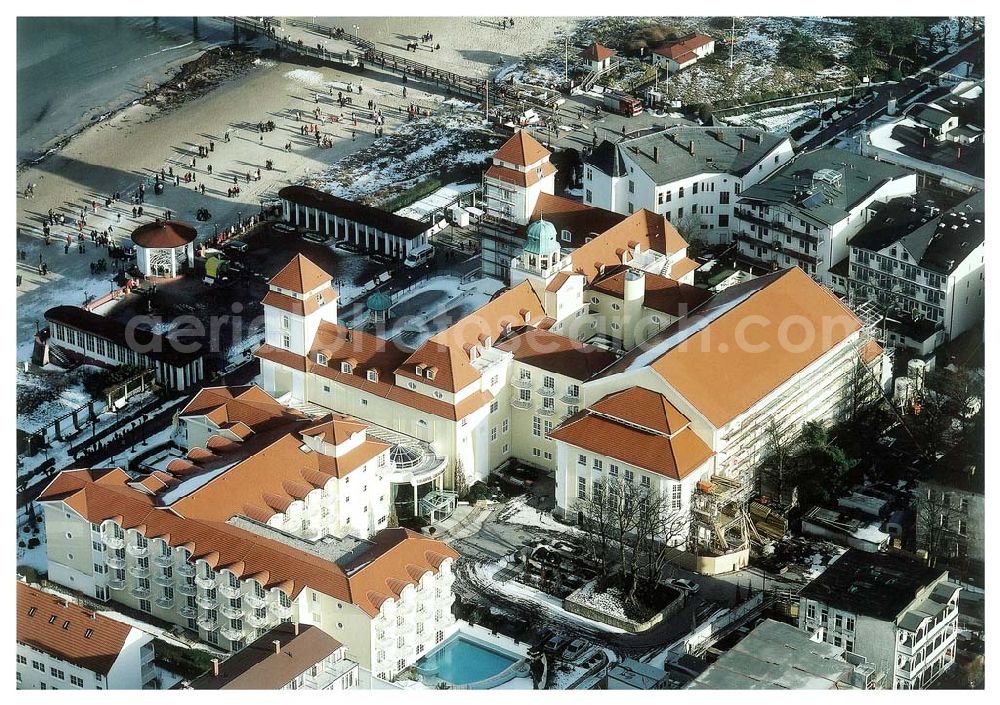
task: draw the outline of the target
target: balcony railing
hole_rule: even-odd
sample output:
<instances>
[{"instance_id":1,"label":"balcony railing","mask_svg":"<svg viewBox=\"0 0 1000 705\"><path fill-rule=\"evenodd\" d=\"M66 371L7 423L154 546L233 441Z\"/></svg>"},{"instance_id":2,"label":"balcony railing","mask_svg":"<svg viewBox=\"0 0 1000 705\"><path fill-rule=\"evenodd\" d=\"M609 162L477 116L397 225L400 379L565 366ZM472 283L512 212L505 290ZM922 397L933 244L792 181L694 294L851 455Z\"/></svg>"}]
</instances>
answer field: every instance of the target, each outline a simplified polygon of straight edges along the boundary
<instances>
[{"instance_id":1,"label":"balcony railing","mask_svg":"<svg viewBox=\"0 0 1000 705\"><path fill-rule=\"evenodd\" d=\"M510 384L514 387L520 389L529 389L532 387L532 383L530 379L516 378L511 380Z\"/></svg>"},{"instance_id":2,"label":"balcony railing","mask_svg":"<svg viewBox=\"0 0 1000 705\"><path fill-rule=\"evenodd\" d=\"M218 584L218 591L226 597L231 598L240 597L242 594L242 586L238 585L234 586L227 583Z\"/></svg>"},{"instance_id":3,"label":"balcony railing","mask_svg":"<svg viewBox=\"0 0 1000 705\"><path fill-rule=\"evenodd\" d=\"M197 587L194 583L190 583L185 581L178 584L176 588L179 593L186 596L192 596L197 594Z\"/></svg>"},{"instance_id":4,"label":"balcony railing","mask_svg":"<svg viewBox=\"0 0 1000 705\"><path fill-rule=\"evenodd\" d=\"M515 397L511 401L511 406L515 408L525 410L530 409L532 405L530 401L525 401Z\"/></svg>"},{"instance_id":5,"label":"balcony railing","mask_svg":"<svg viewBox=\"0 0 1000 705\"><path fill-rule=\"evenodd\" d=\"M578 395L574 395L567 393L561 397L560 401L567 405L578 405L580 402L580 398Z\"/></svg>"},{"instance_id":6,"label":"balcony railing","mask_svg":"<svg viewBox=\"0 0 1000 705\"><path fill-rule=\"evenodd\" d=\"M255 629L266 628L271 625L272 620L268 618L266 614L262 616L257 615L255 611L249 611L244 618L247 624Z\"/></svg>"},{"instance_id":7,"label":"balcony railing","mask_svg":"<svg viewBox=\"0 0 1000 705\"><path fill-rule=\"evenodd\" d=\"M247 607L254 608L254 609L266 607L267 602L265 597L261 597L252 592L243 595L243 600Z\"/></svg>"},{"instance_id":8,"label":"balcony railing","mask_svg":"<svg viewBox=\"0 0 1000 705\"><path fill-rule=\"evenodd\" d=\"M122 549L125 545L124 537L121 537L108 534L102 534L102 539L105 545L113 549Z\"/></svg>"},{"instance_id":9,"label":"balcony railing","mask_svg":"<svg viewBox=\"0 0 1000 705\"><path fill-rule=\"evenodd\" d=\"M543 407L538 409L537 412L540 416L554 416L556 412L554 408L548 407Z\"/></svg>"},{"instance_id":10,"label":"balcony railing","mask_svg":"<svg viewBox=\"0 0 1000 705\"><path fill-rule=\"evenodd\" d=\"M135 544L128 544L126 547L126 551L129 555L137 557L144 557L149 554L149 550L148 546L142 546Z\"/></svg>"},{"instance_id":11,"label":"balcony railing","mask_svg":"<svg viewBox=\"0 0 1000 705\"><path fill-rule=\"evenodd\" d=\"M292 607L283 605L278 602L274 602L269 605L269 610L279 619L284 619L290 617L292 613Z\"/></svg>"},{"instance_id":12,"label":"balcony railing","mask_svg":"<svg viewBox=\"0 0 1000 705\"><path fill-rule=\"evenodd\" d=\"M108 553L106 557L106 563L109 568L118 569L124 568L126 564L125 558L113 553Z\"/></svg>"},{"instance_id":13,"label":"balcony railing","mask_svg":"<svg viewBox=\"0 0 1000 705\"><path fill-rule=\"evenodd\" d=\"M176 567L176 572L180 575L186 577L190 577L195 575L196 571L195 567L188 563L182 563Z\"/></svg>"},{"instance_id":14,"label":"balcony railing","mask_svg":"<svg viewBox=\"0 0 1000 705\"><path fill-rule=\"evenodd\" d=\"M230 619L238 619L243 617L244 613L244 609L242 606L238 607L235 607L225 602L221 607L220 610L223 616Z\"/></svg>"},{"instance_id":15,"label":"balcony railing","mask_svg":"<svg viewBox=\"0 0 1000 705\"><path fill-rule=\"evenodd\" d=\"M172 574L169 575L161 572L157 574L154 578L154 582L158 585L168 587L173 587L175 580Z\"/></svg>"},{"instance_id":16,"label":"balcony railing","mask_svg":"<svg viewBox=\"0 0 1000 705\"><path fill-rule=\"evenodd\" d=\"M206 614L199 617L197 621L198 627L203 630L208 632L215 631L219 626L218 619Z\"/></svg>"},{"instance_id":17,"label":"balcony railing","mask_svg":"<svg viewBox=\"0 0 1000 705\"><path fill-rule=\"evenodd\" d=\"M153 559L153 562L157 565L161 567L171 567L173 564L173 559L172 555L157 554Z\"/></svg>"},{"instance_id":18,"label":"balcony railing","mask_svg":"<svg viewBox=\"0 0 1000 705\"><path fill-rule=\"evenodd\" d=\"M202 576L198 576L195 580L196 584L201 588L206 589L210 589L216 587L217 583L217 579L215 576L209 577Z\"/></svg>"},{"instance_id":19,"label":"balcony railing","mask_svg":"<svg viewBox=\"0 0 1000 705\"><path fill-rule=\"evenodd\" d=\"M130 592L134 597L141 598L147 598L150 596L151 592L150 588L142 585L138 585L133 586Z\"/></svg>"},{"instance_id":20,"label":"balcony railing","mask_svg":"<svg viewBox=\"0 0 1000 705\"><path fill-rule=\"evenodd\" d=\"M179 613L182 617L190 619L196 617L198 613L198 607L185 604L179 609Z\"/></svg>"},{"instance_id":21,"label":"balcony railing","mask_svg":"<svg viewBox=\"0 0 1000 705\"><path fill-rule=\"evenodd\" d=\"M198 606L204 609L212 609L216 607L218 603L218 598L204 594L199 594L196 599L196 602Z\"/></svg>"},{"instance_id":22,"label":"balcony railing","mask_svg":"<svg viewBox=\"0 0 1000 705\"><path fill-rule=\"evenodd\" d=\"M125 589L126 585L126 580L123 578L110 578L108 582L108 587L113 590L121 590Z\"/></svg>"},{"instance_id":23,"label":"balcony railing","mask_svg":"<svg viewBox=\"0 0 1000 705\"><path fill-rule=\"evenodd\" d=\"M543 386L538 388L537 392L540 396L545 397L553 397L556 395L556 391L554 387Z\"/></svg>"},{"instance_id":24,"label":"balcony railing","mask_svg":"<svg viewBox=\"0 0 1000 705\"><path fill-rule=\"evenodd\" d=\"M149 566L146 566L137 564L129 567L128 572L133 576L139 578L148 578L150 575L150 570Z\"/></svg>"},{"instance_id":25,"label":"balcony railing","mask_svg":"<svg viewBox=\"0 0 1000 705\"><path fill-rule=\"evenodd\" d=\"M221 627L221 633L224 638L231 642L238 641L242 639L245 633L245 629L243 627L236 629L228 625Z\"/></svg>"},{"instance_id":26,"label":"balcony railing","mask_svg":"<svg viewBox=\"0 0 1000 705\"><path fill-rule=\"evenodd\" d=\"M172 596L161 595L156 599L156 603L159 607L164 608L169 608L173 606L174 602L174 597Z\"/></svg>"}]
</instances>

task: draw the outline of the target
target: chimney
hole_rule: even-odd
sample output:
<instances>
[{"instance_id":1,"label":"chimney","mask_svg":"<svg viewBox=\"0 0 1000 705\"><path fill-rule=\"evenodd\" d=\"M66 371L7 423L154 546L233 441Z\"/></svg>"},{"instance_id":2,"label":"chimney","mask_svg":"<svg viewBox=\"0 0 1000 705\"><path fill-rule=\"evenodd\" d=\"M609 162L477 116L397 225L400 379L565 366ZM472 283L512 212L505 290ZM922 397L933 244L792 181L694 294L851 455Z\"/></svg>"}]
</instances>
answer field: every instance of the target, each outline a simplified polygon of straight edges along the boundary
<instances>
[{"instance_id":1,"label":"chimney","mask_svg":"<svg viewBox=\"0 0 1000 705\"><path fill-rule=\"evenodd\" d=\"M962 152L962 148L960 144L957 149L957 159L961 159Z\"/></svg>"},{"instance_id":2,"label":"chimney","mask_svg":"<svg viewBox=\"0 0 1000 705\"><path fill-rule=\"evenodd\" d=\"M88 612L88 617L92 620L96 621L97 619L97 615L96 611L92 611Z\"/></svg>"},{"instance_id":3,"label":"chimney","mask_svg":"<svg viewBox=\"0 0 1000 705\"><path fill-rule=\"evenodd\" d=\"M689 151L692 156L695 154L695 148L693 140L692 139L689 143Z\"/></svg>"},{"instance_id":4,"label":"chimney","mask_svg":"<svg viewBox=\"0 0 1000 705\"><path fill-rule=\"evenodd\" d=\"M762 133L758 132L755 136L755 140L757 144L761 144L762 142Z\"/></svg>"},{"instance_id":5,"label":"chimney","mask_svg":"<svg viewBox=\"0 0 1000 705\"><path fill-rule=\"evenodd\" d=\"M219 676L219 666L220 662L218 658L211 659L213 676Z\"/></svg>"},{"instance_id":6,"label":"chimney","mask_svg":"<svg viewBox=\"0 0 1000 705\"><path fill-rule=\"evenodd\" d=\"M659 158L659 147L654 145L653 150L653 161L658 164Z\"/></svg>"},{"instance_id":7,"label":"chimney","mask_svg":"<svg viewBox=\"0 0 1000 705\"><path fill-rule=\"evenodd\" d=\"M281 641L276 639L277 640L273 640L274 650L275 654L280 654L281 652Z\"/></svg>"},{"instance_id":8,"label":"chimney","mask_svg":"<svg viewBox=\"0 0 1000 705\"><path fill-rule=\"evenodd\" d=\"M922 141L922 147L925 148L926 148L927 144L927 140L926 135L924 135Z\"/></svg>"},{"instance_id":9,"label":"chimney","mask_svg":"<svg viewBox=\"0 0 1000 705\"><path fill-rule=\"evenodd\" d=\"M740 136L740 145L739 150L742 154L745 150L745 141L746 143L745 137Z\"/></svg>"},{"instance_id":10,"label":"chimney","mask_svg":"<svg viewBox=\"0 0 1000 705\"><path fill-rule=\"evenodd\" d=\"M293 622L293 627L294 635L298 636L300 632L300 626L298 622Z\"/></svg>"},{"instance_id":11,"label":"chimney","mask_svg":"<svg viewBox=\"0 0 1000 705\"><path fill-rule=\"evenodd\" d=\"M345 332L345 340L348 342L352 342L353 336L353 332L352 330L348 328Z\"/></svg>"}]
</instances>

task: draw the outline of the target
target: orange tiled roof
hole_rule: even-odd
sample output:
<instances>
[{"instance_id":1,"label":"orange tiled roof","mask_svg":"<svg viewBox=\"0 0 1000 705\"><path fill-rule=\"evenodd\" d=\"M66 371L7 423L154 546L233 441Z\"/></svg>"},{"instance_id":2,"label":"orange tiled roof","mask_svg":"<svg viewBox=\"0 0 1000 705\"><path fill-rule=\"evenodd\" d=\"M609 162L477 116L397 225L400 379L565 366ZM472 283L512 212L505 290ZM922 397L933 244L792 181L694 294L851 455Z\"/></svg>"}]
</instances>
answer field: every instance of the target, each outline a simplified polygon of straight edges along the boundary
<instances>
[{"instance_id":1,"label":"orange tiled roof","mask_svg":"<svg viewBox=\"0 0 1000 705\"><path fill-rule=\"evenodd\" d=\"M687 244L672 225L661 215L642 209L609 229L599 236L575 250L571 254L573 270L585 275L590 282L599 274L601 265L611 267L623 264L622 253L638 244L641 251L650 250L663 254L672 254L686 248Z\"/></svg>"},{"instance_id":2,"label":"orange tiled roof","mask_svg":"<svg viewBox=\"0 0 1000 705\"><path fill-rule=\"evenodd\" d=\"M633 388L607 396L592 407L569 419L550 433L550 437L582 449L601 454L676 480L681 480L709 460L714 453L687 424L687 419L659 394L641 388ZM650 408L635 408L636 403L647 404Z\"/></svg>"},{"instance_id":3,"label":"orange tiled roof","mask_svg":"<svg viewBox=\"0 0 1000 705\"><path fill-rule=\"evenodd\" d=\"M868 339L862 347L860 353L862 361L865 365L869 365L885 352L880 344L874 339Z\"/></svg>"},{"instance_id":4,"label":"orange tiled roof","mask_svg":"<svg viewBox=\"0 0 1000 705\"><path fill-rule=\"evenodd\" d=\"M513 288L506 290L491 301L465 317L447 329L436 334L423 344L397 368L396 375L419 380L433 387L453 392L462 389L478 380L481 376L471 363L469 351L472 346L481 345L487 336L496 341L510 327L522 325L536 325L545 315L542 305L530 284L526 281ZM432 380L416 371L417 365L438 368Z\"/></svg>"},{"instance_id":5,"label":"orange tiled roof","mask_svg":"<svg viewBox=\"0 0 1000 705\"><path fill-rule=\"evenodd\" d=\"M184 546L190 550L193 558L203 558L216 570L230 569L240 578L255 577L266 587L283 588L293 600L306 586L330 596L356 605L371 615L377 614L378 607L367 594L376 590L387 591L390 579L414 583L411 566L437 572L442 556L458 559L458 554L444 543L401 529L385 529L371 539L372 546L344 567L311 554L222 522L181 516L171 510L155 506L151 498L127 486L128 476L119 469L90 471L79 470L60 473L39 496L39 502L62 501L94 524L111 518L125 528L136 528L149 538L162 537L170 546Z\"/></svg>"},{"instance_id":6,"label":"orange tiled roof","mask_svg":"<svg viewBox=\"0 0 1000 705\"><path fill-rule=\"evenodd\" d=\"M556 169L550 162L546 162L539 167L525 172L518 171L507 167L495 165L490 166L485 173L486 177L493 178L522 187L526 187L534 185L543 179L555 173Z\"/></svg>"},{"instance_id":7,"label":"orange tiled roof","mask_svg":"<svg viewBox=\"0 0 1000 705\"><path fill-rule=\"evenodd\" d=\"M691 315L675 323L643 343L606 371L610 375L635 365L637 360L655 356L648 365L718 429L750 408L802 370L861 329L858 318L828 290L795 267L728 288L710 299Z\"/></svg>"},{"instance_id":8,"label":"orange tiled roof","mask_svg":"<svg viewBox=\"0 0 1000 705\"><path fill-rule=\"evenodd\" d=\"M132 629L130 625L90 611L76 604L18 581L16 598L17 602L16 641L27 645L87 670L106 675L115 663Z\"/></svg>"},{"instance_id":9,"label":"orange tiled roof","mask_svg":"<svg viewBox=\"0 0 1000 705\"><path fill-rule=\"evenodd\" d=\"M298 293L305 294L331 281L333 277L300 253L298 254L270 280L269 284L284 289L293 291Z\"/></svg>"},{"instance_id":10,"label":"orange tiled roof","mask_svg":"<svg viewBox=\"0 0 1000 705\"><path fill-rule=\"evenodd\" d=\"M493 158L505 162L527 167L549 156L552 154L525 130L519 130L494 154Z\"/></svg>"},{"instance_id":11,"label":"orange tiled roof","mask_svg":"<svg viewBox=\"0 0 1000 705\"><path fill-rule=\"evenodd\" d=\"M587 205L581 202L543 192L538 195L531 221L543 218L552 224L560 234L560 242L565 247L579 247L585 244L587 238L594 238L626 219L626 215ZM571 243L565 243L561 240L564 229L571 233Z\"/></svg>"},{"instance_id":12,"label":"orange tiled roof","mask_svg":"<svg viewBox=\"0 0 1000 705\"><path fill-rule=\"evenodd\" d=\"M711 292L691 285L684 284L651 272L646 272L644 276L645 283L644 306L677 317L686 315L711 297ZM619 298L624 298L625 273L630 269L626 264L606 271L604 276L600 276L589 286L592 290Z\"/></svg>"},{"instance_id":13,"label":"orange tiled roof","mask_svg":"<svg viewBox=\"0 0 1000 705\"><path fill-rule=\"evenodd\" d=\"M595 41L581 52L581 57L586 60L593 61L602 61L608 58L615 56L616 52L610 48L606 47Z\"/></svg>"},{"instance_id":14,"label":"orange tiled roof","mask_svg":"<svg viewBox=\"0 0 1000 705\"><path fill-rule=\"evenodd\" d=\"M265 305L272 306L297 315L307 315L313 313L326 304L336 300L337 295L332 286L327 285L318 292L316 296L310 296L306 299L302 300L274 291L267 291L261 303Z\"/></svg>"},{"instance_id":15,"label":"orange tiled roof","mask_svg":"<svg viewBox=\"0 0 1000 705\"><path fill-rule=\"evenodd\" d=\"M560 335L543 330L525 327L496 345L499 349L511 352L516 360L557 374L561 374L577 380L586 380L615 361L617 357L609 351Z\"/></svg>"}]
</instances>

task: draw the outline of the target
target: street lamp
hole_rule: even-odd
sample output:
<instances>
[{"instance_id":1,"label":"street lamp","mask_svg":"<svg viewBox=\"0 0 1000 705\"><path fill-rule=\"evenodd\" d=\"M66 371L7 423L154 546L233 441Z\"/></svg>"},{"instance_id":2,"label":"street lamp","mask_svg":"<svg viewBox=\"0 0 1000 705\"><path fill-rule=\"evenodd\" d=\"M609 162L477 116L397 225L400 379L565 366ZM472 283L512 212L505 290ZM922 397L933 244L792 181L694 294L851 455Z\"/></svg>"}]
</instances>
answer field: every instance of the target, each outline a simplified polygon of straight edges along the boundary
<instances>
[{"instance_id":1,"label":"street lamp","mask_svg":"<svg viewBox=\"0 0 1000 705\"><path fill-rule=\"evenodd\" d=\"M355 34L356 42L359 38L359 31L360 27L356 24L352 26L355 31Z\"/></svg>"}]
</instances>

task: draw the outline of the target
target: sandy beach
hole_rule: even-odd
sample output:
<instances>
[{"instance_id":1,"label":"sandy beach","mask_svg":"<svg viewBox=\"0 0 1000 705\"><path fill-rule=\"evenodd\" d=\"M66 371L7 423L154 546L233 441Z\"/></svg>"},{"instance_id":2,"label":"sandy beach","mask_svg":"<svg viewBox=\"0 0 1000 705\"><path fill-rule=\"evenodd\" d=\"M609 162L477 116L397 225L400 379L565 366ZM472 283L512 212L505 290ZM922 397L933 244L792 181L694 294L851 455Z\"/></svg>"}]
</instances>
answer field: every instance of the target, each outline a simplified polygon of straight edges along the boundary
<instances>
[{"instance_id":1,"label":"sandy beach","mask_svg":"<svg viewBox=\"0 0 1000 705\"><path fill-rule=\"evenodd\" d=\"M123 244L133 229L170 209L173 217L198 225L200 239L207 239L243 217L258 212L261 200L271 197L283 186L317 174L344 156L372 144L374 124L363 116L354 127L350 105L343 110L328 90L346 92L348 82L363 85L363 94L353 93L354 109L365 114L369 98L384 110L386 135L399 126L411 102L430 112L440 107L443 95L431 92L435 87L409 82L405 100L400 77L368 69L362 74L262 60L248 72L162 115L153 108L137 104L82 132L59 152L18 175L19 197L27 183L35 183L34 198L17 198L18 249L26 255L18 263L18 361L30 358L32 338L48 307L59 304L83 304L87 299L105 294L114 286L108 274L92 276L89 265L108 254L85 239L85 253L78 252L76 220L86 210L85 235L112 227L112 240ZM512 62L520 53L538 50L550 42L557 27L568 23L564 18L515 19L515 28L500 30L489 20L433 18L326 18L317 21L350 30L358 24L362 35L403 56L412 31L431 32L442 50L410 52L411 57L440 68L468 74L483 73L500 59ZM304 121L316 122L309 112L318 107L324 116L344 114L344 122L324 122L319 130L333 138L333 148L317 148L315 136L300 133ZM134 218L128 197L143 179L149 179L143 217ZM162 196L152 193L154 174L171 168L182 177L179 187L168 183ZM52 244L44 245L41 227L49 209L66 216L66 225L52 228ZM117 191L124 199L106 210L103 199ZM208 159L197 158L198 146L216 143ZM258 122L275 121L275 131L258 134ZM212 219L198 223L195 212L207 207ZM286 28L295 38L311 39L303 29ZM226 196L235 178L241 190L237 198ZM67 233L74 237L68 253L63 252ZM196 181L185 184L182 174L192 172ZM48 265L47 277L39 274L40 261ZM265 161L274 160L274 170L266 171ZM204 196L197 189L202 183L207 188ZM255 181L258 167L263 177Z\"/></svg>"}]
</instances>

